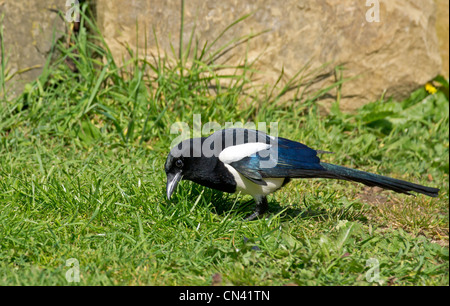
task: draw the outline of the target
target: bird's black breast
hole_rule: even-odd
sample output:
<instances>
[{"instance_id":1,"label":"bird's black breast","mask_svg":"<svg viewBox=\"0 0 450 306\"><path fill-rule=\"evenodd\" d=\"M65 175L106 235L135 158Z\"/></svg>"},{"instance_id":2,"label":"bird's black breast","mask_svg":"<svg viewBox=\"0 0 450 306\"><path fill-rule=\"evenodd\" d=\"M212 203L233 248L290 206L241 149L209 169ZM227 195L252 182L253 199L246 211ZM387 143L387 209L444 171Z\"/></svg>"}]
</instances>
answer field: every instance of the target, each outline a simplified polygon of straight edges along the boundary
<instances>
[{"instance_id":1,"label":"bird's black breast","mask_svg":"<svg viewBox=\"0 0 450 306\"><path fill-rule=\"evenodd\" d=\"M223 192L234 193L236 190L236 182L233 175L230 172L221 161L213 157L215 163L215 167L211 170L206 167L198 167L197 171L195 176L187 177L187 179L204 186L210 188L218 190ZM204 158L205 163L209 162Z\"/></svg>"}]
</instances>

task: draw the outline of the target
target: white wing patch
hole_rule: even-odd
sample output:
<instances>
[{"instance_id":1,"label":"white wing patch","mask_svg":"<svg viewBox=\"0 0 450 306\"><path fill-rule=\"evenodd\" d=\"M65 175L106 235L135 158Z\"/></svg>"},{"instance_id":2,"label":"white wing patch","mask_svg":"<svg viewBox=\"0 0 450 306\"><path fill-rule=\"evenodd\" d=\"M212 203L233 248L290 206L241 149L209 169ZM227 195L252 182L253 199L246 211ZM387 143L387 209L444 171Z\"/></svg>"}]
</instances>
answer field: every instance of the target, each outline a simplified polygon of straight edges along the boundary
<instances>
[{"instance_id":1,"label":"white wing patch","mask_svg":"<svg viewBox=\"0 0 450 306\"><path fill-rule=\"evenodd\" d=\"M247 143L228 147L223 150L219 155L219 160L225 164L229 164L240 160L251 155L263 150L267 149L271 147L271 145L264 143L256 142L254 143Z\"/></svg>"}]
</instances>

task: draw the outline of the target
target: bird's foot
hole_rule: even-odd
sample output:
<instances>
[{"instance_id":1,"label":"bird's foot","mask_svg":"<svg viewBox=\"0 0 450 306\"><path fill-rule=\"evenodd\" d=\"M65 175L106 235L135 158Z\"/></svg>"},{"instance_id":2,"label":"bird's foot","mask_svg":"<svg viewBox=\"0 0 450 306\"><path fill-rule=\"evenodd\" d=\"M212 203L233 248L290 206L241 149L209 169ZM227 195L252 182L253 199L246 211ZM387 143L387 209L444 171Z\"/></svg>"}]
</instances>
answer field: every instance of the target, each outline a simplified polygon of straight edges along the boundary
<instances>
[{"instance_id":1,"label":"bird's foot","mask_svg":"<svg viewBox=\"0 0 450 306\"><path fill-rule=\"evenodd\" d=\"M244 220L248 221L251 221L264 214L268 209L268 203L266 197L264 196L265 197L257 198L256 201L256 205L254 213L253 213Z\"/></svg>"},{"instance_id":2,"label":"bird's foot","mask_svg":"<svg viewBox=\"0 0 450 306\"><path fill-rule=\"evenodd\" d=\"M251 221L255 219L261 215L263 215L256 211L249 216L245 218L245 221Z\"/></svg>"}]
</instances>

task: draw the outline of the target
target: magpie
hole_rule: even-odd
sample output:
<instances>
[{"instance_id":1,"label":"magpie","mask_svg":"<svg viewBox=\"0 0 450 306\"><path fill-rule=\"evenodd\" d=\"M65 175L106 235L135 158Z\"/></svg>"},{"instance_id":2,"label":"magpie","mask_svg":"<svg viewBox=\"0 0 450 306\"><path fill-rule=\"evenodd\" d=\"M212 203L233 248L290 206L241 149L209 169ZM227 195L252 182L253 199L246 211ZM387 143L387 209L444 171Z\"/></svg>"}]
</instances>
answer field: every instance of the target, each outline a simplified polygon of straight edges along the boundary
<instances>
[{"instance_id":1,"label":"magpie","mask_svg":"<svg viewBox=\"0 0 450 306\"><path fill-rule=\"evenodd\" d=\"M439 189L424 186L384 176L332 164L321 162L317 154L332 153L324 151L312 149L301 143L284 138L271 136L261 131L242 128L231 128L218 131L207 137L186 139L171 149L165 163L165 170L167 177L166 193L169 201L180 180L189 180L204 186L228 193L240 192L252 196L256 203L255 210L246 220L252 220L266 212L268 208L267 196L284 186L293 178L319 178L334 179L358 182L370 186L375 186L401 193L411 195L411 191L434 197L438 196Z\"/></svg>"}]
</instances>

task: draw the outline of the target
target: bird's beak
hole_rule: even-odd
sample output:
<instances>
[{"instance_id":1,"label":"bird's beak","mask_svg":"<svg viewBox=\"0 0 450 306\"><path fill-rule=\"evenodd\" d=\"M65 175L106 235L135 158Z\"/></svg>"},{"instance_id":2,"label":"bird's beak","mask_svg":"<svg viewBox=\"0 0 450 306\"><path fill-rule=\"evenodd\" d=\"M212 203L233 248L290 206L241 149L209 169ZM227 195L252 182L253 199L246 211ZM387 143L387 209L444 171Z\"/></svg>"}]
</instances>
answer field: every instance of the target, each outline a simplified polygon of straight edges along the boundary
<instances>
[{"instance_id":1,"label":"bird's beak","mask_svg":"<svg viewBox=\"0 0 450 306\"><path fill-rule=\"evenodd\" d=\"M167 197L170 201L171 196L175 190L178 183L181 179L182 176L180 171L175 174L169 173L167 175L167 182L166 189L167 193Z\"/></svg>"}]
</instances>

